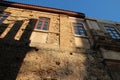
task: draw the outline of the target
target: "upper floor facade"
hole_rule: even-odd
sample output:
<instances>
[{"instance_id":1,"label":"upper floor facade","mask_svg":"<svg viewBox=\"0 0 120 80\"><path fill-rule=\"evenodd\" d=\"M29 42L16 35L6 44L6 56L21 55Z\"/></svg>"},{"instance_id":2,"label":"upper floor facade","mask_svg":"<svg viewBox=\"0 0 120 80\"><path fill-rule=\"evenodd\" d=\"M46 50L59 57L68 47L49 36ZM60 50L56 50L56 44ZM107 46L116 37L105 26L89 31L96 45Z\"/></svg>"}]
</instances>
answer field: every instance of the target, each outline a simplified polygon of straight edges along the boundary
<instances>
[{"instance_id":1,"label":"upper floor facade","mask_svg":"<svg viewBox=\"0 0 120 80\"><path fill-rule=\"evenodd\" d=\"M93 52L98 52L98 55L102 53L102 57L106 62L110 69L112 73L112 75L114 75L115 80L117 80L116 78L118 77L120 80L119 75L119 71L120 51L120 23L106 20L102 20L93 18L86 17L85 14L71 11L63 10L52 8L37 6L23 4L6 2L0 2L0 46L1 49L3 46L7 46L7 48L18 49L19 51L19 48L23 47L23 49L29 46L36 49L36 51L40 49L41 50L46 50L66 52L70 53L72 55L73 52L78 53L88 53L97 54ZM115 77L117 74L119 76Z\"/></svg>"},{"instance_id":2,"label":"upper floor facade","mask_svg":"<svg viewBox=\"0 0 120 80\"><path fill-rule=\"evenodd\" d=\"M120 46L120 23L116 22L109 21L86 17L85 14L71 11L57 9L45 7L28 5L24 4L5 2L1 2L0 11L0 36L1 40L3 39L5 43L7 43L10 45L19 46L24 45L28 45L28 43L31 47L42 48L43 48L67 51L82 52L87 52L85 51L89 49L93 49L95 50L99 49L103 50L103 54L106 59L115 59L120 60L119 56ZM116 54L116 56L112 55Z\"/></svg>"}]
</instances>

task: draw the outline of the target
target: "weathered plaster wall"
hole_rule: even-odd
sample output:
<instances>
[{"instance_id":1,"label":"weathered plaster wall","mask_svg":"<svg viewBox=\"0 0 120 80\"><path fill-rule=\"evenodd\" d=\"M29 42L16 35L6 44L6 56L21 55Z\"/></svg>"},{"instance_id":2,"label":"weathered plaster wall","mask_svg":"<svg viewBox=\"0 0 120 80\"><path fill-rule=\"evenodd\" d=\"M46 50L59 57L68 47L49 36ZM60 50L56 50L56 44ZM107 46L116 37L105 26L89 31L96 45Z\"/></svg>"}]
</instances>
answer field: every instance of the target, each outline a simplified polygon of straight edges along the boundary
<instances>
[{"instance_id":1,"label":"weathered plaster wall","mask_svg":"<svg viewBox=\"0 0 120 80\"><path fill-rule=\"evenodd\" d=\"M28 79L41 80L50 80L48 79L53 80L76 80L80 79L83 80L87 77L86 72L87 74L86 70L86 66L84 65L86 62L86 58L84 54L72 53L72 55L67 52L55 51L51 50L53 51L41 50L37 51L37 52L33 50L34 51L32 51L28 53L27 52L26 58L25 58L21 67L18 75L17 80L24 80Z\"/></svg>"},{"instance_id":2,"label":"weathered plaster wall","mask_svg":"<svg viewBox=\"0 0 120 80\"><path fill-rule=\"evenodd\" d=\"M44 43L41 45L46 45L48 44L52 46L55 45L57 47L59 47L59 36L60 38L59 31L59 14L48 13L44 12L28 10L21 9L8 7L8 8L5 9L5 12L9 12L10 14L10 15L4 23L12 25L16 22L15 21L19 20L23 20L24 22L23 26L20 28L15 37L16 40L19 40L21 37L23 33L26 29L27 24L28 26L29 20L30 19L38 19L40 17L45 17L50 18L49 30L47 31L45 31L33 30L33 34L32 32L30 39L31 43L30 45L34 47L36 46L34 43L38 44L41 43L39 44ZM8 33L6 32L10 30L5 29L7 30L3 33L7 33L6 34ZM11 27L13 26L9 27L9 28L13 28ZM4 36L6 35L1 35ZM34 29L34 26L33 27Z\"/></svg>"},{"instance_id":3,"label":"weathered plaster wall","mask_svg":"<svg viewBox=\"0 0 120 80\"><path fill-rule=\"evenodd\" d=\"M120 76L120 65L119 61L117 62L116 60L116 63L113 59L113 61L106 61L106 63L109 68L109 70L111 74L113 80L119 80L120 78L119 74Z\"/></svg>"},{"instance_id":4,"label":"weathered plaster wall","mask_svg":"<svg viewBox=\"0 0 120 80\"><path fill-rule=\"evenodd\" d=\"M2 71L0 71L0 79L3 80L13 80L17 79L18 80L66 80L111 80L107 72L105 67L102 63L101 59L103 58L96 55L100 53L91 50L90 47L89 36L85 38L75 36L71 20L70 20L69 16L62 14L57 14L38 11L22 9L9 7L0 7L3 11L11 13L10 14L10 15L3 23L3 24L7 24L9 25L5 30L0 36L0 47L0 67ZM50 18L50 22L49 29L48 31L40 31L32 29L32 30L27 29L28 26L33 26L33 23L28 23L32 20L35 19L35 20L39 18L40 17L46 17ZM23 21L23 22L20 27L19 25L13 27L16 23L16 21ZM11 33L12 37L8 34ZM76 40L77 37L80 40ZM75 47L80 47L78 51L78 48ZM83 19L84 24L86 24ZM82 47L84 51L81 50ZM77 22L79 21L78 19Z\"/></svg>"},{"instance_id":5,"label":"weathered plaster wall","mask_svg":"<svg viewBox=\"0 0 120 80\"><path fill-rule=\"evenodd\" d=\"M60 48L63 50L75 50L74 40L74 36L73 32L72 27L69 21L69 16L65 15L60 15Z\"/></svg>"},{"instance_id":6,"label":"weathered plaster wall","mask_svg":"<svg viewBox=\"0 0 120 80\"><path fill-rule=\"evenodd\" d=\"M119 60L120 60L120 52L118 52L110 50L100 49L102 50L102 54L105 60L106 59Z\"/></svg>"},{"instance_id":7,"label":"weathered plaster wall","mask_svg":"<svg viewBox=\"0 0 120 80\"><path fill-rule=\"evenodd\" d=\"M87 23L90 29L99 30L100 30L100 29L96 20L86 20Z\"/></svg>"},{"instance_id":8,"label":"weathered plaster wall","mask_svg":"<svg viewBox=\"0 0 120 80\"><path fill-rule=\"evenodd\" d=\"M4 62L7 60L9 60L10 62L6 66L4 63L1 65L9 67L5 70L9 70L10 68L10 66L8 65L13 65L14 67L15 68L11 68L10 72L7 72L3 71L3 74L0 74L2 76L1 79L6 79L8 78L7 77L12 80L16 78L18 80L34 79L35 80L55 79L60 79L69 80L70 78L75 79L77 79L81 77L81 79L85 78L86 74L86 70L84 65L86 57L81 54L73 53L68 52L74 50L74 37L73 39L71 35L73 35L72 32L71 27L73 26L69 26L69 21L68 16L64 15L62 15L37 11L27 10L15 8L8 7L3 11L11 13L10 14L10 15L3 23L3 24L7 24L9 25L1 35L1 39L4 39L13 28L13 24L14 25L16 21L21 20L23 21L23 23L21 27L19 29L14 37L14 39L9 36L8 37L10 41L11 40L10 44L11 43L15 41L19 41L15 44L22 44L21 42L21 37L23 37L26 30L26 28L30 21L30 19L37 19L40 17L46 17L50 18L49 30L47 31L43 31L33 30L29 38L30 39L26 38L22 39L23 41L23 45L26 42L30 40L30 46L25 47L22 45L17 48L12 48L12 45L8 44L10 48L10 50L6 49L8 48L7 46L4 48L0 48L1 52L1 55L3 55L5 52L7 57L8 57L8 56L7 52L10 54L12 54L13 52L14 55L9 55L9 58L4 57L6 56L2 56L3 58L7 58L6 59L5 61L2 61L1 59L0 62ZM18 61L20 60L20 62L12 61L18 54L16 53L21 53L18 57ZM28 48L26 47L30 47L30 48L34 47L33 50L28 50ZM76 64L78 67L79 68L72 69ZM16 73L16 76L13 76L12 72ZM10 74L5 78L4 76L7 74ZM4 45L1 40L1 45L5 46ZM20 70L17 70L16 67L20 68ZM78 71L82 72L80 75L78 72ZM24 56L21 59L19 56ZM21 47L25 48L26 49L21 49ZM29 33L29 30L27 30L27 33ZM65 50L67 52L61 52ZM8 76L11 75L12 75L12 77ZM79 60L79 62L76 61ZM59 27L62 26L61 28ZM13 33L14 35L14 30ZM75 56L70 56L73 55ZM74 58L77 57L79 58ZM72 77L75 76L77 77Z\"/></svg>"}]
</instances>

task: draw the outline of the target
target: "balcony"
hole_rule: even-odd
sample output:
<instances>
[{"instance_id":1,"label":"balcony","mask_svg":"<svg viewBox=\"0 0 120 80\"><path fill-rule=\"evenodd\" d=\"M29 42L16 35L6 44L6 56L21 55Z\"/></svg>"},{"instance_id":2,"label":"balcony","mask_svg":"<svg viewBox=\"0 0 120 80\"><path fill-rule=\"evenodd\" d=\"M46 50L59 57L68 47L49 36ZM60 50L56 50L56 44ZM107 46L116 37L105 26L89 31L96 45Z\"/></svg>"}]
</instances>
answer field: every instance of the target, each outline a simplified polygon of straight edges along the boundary
<instances>
[{"instance_id":1,"label":"balcony","mask_svg":"<svg viewBox=\"0 0 120 80\"><path fill-rule=\"evenodd\" d=\"M111 38L111 36L107 33L103 31L99 30L94 31L96 30L91 30L91 32L93 40L93 48L95 49L99 48L103 48L109 50L120 51L120 39L115 39Z\"/></svg>"}]
</instances>

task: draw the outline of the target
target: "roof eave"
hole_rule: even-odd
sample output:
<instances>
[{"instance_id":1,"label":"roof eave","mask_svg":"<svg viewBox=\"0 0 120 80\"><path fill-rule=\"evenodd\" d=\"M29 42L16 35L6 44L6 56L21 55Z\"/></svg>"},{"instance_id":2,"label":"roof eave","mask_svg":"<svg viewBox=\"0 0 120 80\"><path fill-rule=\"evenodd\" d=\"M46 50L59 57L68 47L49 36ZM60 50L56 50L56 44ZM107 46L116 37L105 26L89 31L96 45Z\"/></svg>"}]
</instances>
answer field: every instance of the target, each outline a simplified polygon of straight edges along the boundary
<instances>
[{"instance_id":1,"label":"roof eave","mask_svg":"<svg viewBox=\"0 0 120 80\"><path fill-rule=\"evenodd\" d=\"M3 6L10 7L14 7L19 8L32 10L41 11L53 13L61 14L65 14L69 16L74 17L85 18L85 14L83 13L76 12L72 11L59 9L46 7L33 5L27 4L18 3L14 2L2 1L4 2L0 2L0 5Z\"/></svg>"}]
</instances>

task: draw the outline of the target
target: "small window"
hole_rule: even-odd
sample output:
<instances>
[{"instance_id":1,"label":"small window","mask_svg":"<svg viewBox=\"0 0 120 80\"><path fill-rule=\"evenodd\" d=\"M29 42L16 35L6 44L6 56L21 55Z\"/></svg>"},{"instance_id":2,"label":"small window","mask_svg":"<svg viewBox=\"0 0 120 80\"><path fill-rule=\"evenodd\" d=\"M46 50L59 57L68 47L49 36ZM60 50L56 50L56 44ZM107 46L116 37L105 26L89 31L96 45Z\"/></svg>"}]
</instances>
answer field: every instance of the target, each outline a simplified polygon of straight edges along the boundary
<instances>
[{"instance_id":1,"label":"small window","mask_svg":"<svg viewBox=\"0 0 120 80\"><path fill-rule=\"evenodd\" d=\"M0 18L1 20L2 16L0 13Z\"/></svg>"},{"instance_id":2,"label":"small window","mask_svg":"<svg viewBox=\"0 0 120 80\"><path fill-rule=\"evenodd\" d=\"M8 13L4 13L0 12L0 24L10 15Z\"/></svg>"},{"instance_id":3,"label":"small window","mask_svg":"<svg viewBox=\"0 0 120 80\"><path fill-rule=\"evenodd\" d=\"M3 15L3 14L0 10L0 21L1 19Z\"/></svg>"},{"instance_id":4,"label":"small window","mask_svg":"<svg viewBox=\"0 0 120 80\"><path fill-rule=\"evenodd\" d=\"M84 27L82 23L73 23L74 31L75 34L78 35L86 36L86 33Z\"/></svg>"},{"instance_id":5,"label":"small window","mask_svg":"<svg viewBox=\"0 0 120 80\"><path fill-rule=\"evenodd\" d=\"M113 39L120 39L120 35L118 31L117 33L117 30L113 27L105 26L105 28L106 30Z\"/></svg>"},{"instance_id":6,"label":"small window","mask_svg":"<svg viewBox=\"0 0 120 80\"><path fill-rule=\"evenodd\" d=\"M50 20L49 18L41 17L40 17L38 21L35 29L40 30L48 30L48 28Z\"/></svg>"}]
</instances>

